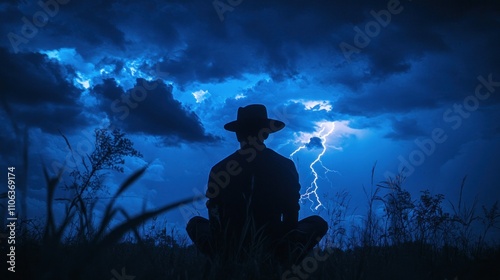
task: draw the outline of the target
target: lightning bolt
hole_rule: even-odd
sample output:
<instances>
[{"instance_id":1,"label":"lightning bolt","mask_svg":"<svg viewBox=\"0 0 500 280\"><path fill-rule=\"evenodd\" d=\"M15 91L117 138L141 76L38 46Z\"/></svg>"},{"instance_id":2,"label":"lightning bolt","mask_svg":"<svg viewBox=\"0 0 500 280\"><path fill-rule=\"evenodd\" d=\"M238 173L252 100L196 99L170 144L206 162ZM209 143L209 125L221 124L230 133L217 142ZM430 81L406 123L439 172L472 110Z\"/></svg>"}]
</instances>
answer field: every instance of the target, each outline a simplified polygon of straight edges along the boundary
<instances>
[{"instance_id":1,"label":"lightning bolt","mask_svg":"<svg viewBox=\"0 0 500 280\"><path fill-rule=\"evenodd\" d=\"M304 194L302 194L300 200L307 199L312 203L311 210L317 210L321 207L324 207L317 193L318 187L317 181L319 177L318 173L314 167L318 162L324 170L325 168L325 173L332 172L336 172L335 170L331 170L324 166L323 162L321 160L322 156L326 153L327 148L326 141L327 137L332 134L335 129L335 122L330 122L331 128L325 132L327 126L323 124L321 130L317 133L317 137L321 139L323 149L313 162L309 166L314 178L310 185L306 190ZM293 159L293 155L294 155L302 149L306 148L306 144L304 144L291 153L289 157ZM314 207L313 207L316 202L318 204Z\"/></svg>"}]
</instances>

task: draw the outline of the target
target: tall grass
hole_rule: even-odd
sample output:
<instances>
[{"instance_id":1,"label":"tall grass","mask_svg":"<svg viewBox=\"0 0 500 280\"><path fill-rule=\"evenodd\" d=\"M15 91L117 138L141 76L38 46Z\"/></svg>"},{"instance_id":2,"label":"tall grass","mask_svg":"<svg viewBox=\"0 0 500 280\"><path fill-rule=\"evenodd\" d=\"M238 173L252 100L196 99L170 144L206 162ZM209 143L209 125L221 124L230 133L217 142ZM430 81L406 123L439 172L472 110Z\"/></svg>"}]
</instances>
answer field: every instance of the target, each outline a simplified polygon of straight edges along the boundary
<instances>
[{"instance_id":1,"label":"tall grass","mask_svg":"<svg viewBox=\"0 0 500 280\"><path fill-rule=\"evenodd\" d=\"M126 254L125 250L130 253L140 247L144 251L145 245L137 229L147 221L180 206L203 198L203 196L190 197L131 217L123 207L117 206L116 201L147 171L147 165L132 173L118 188L106 205L101 219L97 222L91 215L96 211L94 203L85 203L83 196L84 188L71 199L59 199L55 197L56 190L63 188L61 183L64 169L60 169L57 174L50 175L46 167L42 169L46 192L46 210L44 222L30 217L23 217L27 212L27 182L29 159L29 140L27 128L23 131L12 121L13 130L16 138L22 148L21 155L22 162L16 163L16 170L21 170L17 178L17 190L21 195L16 197L16 205L21 205L16 214L20 213L16 239L16 274L8 274L9 278L18 279L110 279L112 275L107 265L105 270L98 273L90 273L100 266L99 262L111 262L114 253ZM66 207L61 219L56 219L54 205L56 201L65 203ZM122 243L123 237L128 233L133 233L139 242L133 243ZM94 229L86 232L85 238L68 239L68 236L79 236L82 230L90 228ZM71 146L67 138L63 135L64 140L71 151ZM7 193L0 193L0 199L7 198ZM10 110L6 110L8 117L13 120ZM1 244L2 252L7 251L5 244ZM5 208L3 200L0 205ZM0 234L4 236L2 227ZM85 165L84 157L81 164ZM121 270L117 265L116 270Z\"/></svg>"},{"instance_id":2,"label":"tall grass","mask_svg":"<svg viewBox=\"0 0 500 280\"><path fill-rule=\"evenodd\" d=\"M304 277L284 278L284 271L294 269L292 265L279 265L265 249L265 235L251 234L260 237L251 242L252 246L235 245L235 255L229 258L208 259L186 242L180 244L175 241L174 234L165 231L155 232L154 226L141 232L140 228L148 221L155 221L164 213L202 197L189 198L132 216L117 204L118 199L139 180L147 170L146 166L129 175L122 183L105 206L102 218L96 222L93 218L79 219L76 207L67 207L62 218L56 219L54 207L56 190L61 187L62 170L52 176L45 167L43 171L47 194L45 221L42 223L31 218L25 218L21 221L18 267L15 279L116 279L115 274L124 272L139 279L356 279L500 279L500 272L497 265L500 261L500 246L490 242L492 230L500 228L500 214L498 203L480 208L477 199L468 205L463 198L465 179L461 183L458 203L451 202L451 212L446 212L444 195L423 190L418 198L413 198L405 187L405 178L399 175L379 183L374 182L376 171L374 166L371 171L370 189L364 188L367 204L362 225L350 225L347 216L357 211L350 206L350 194L344 190L329 200L326 213L330 228L318 249L323 252L329 251L327 260L318 263L318 267ZM89 221L93 221L93 229L86 237L75 242L64 238L87 226ZM24 144L23 163L28 166L28 145ZM375 210L382 207L385 213L381 217ZM88 213L94 212L95 204L89 204ZM27 133L23 133L24 143L28 143ZM486 278L494 274L499 278Z\"/></svg>"},{"instance_id":3,"label":"tall grass","mask_svg":"<svg viewBox=\"0 0 500 280\"><path fill-rule=\"evenodd\" d=\"M349 232L345 228L345 213L348 209L348 193L342 192L334 199L336 208L329 209L330 229L321 251L333 246L338 247L325 262L319 263L318 269L308 275L308 279L402 279L453 279L459 275L478 278L482 270L491 269L493 261L498 260L499 248L485 241L490 230L498 227L498 205L483 208L484 215L480 215L475 203L468 207L456 205L454 213L446 213L440 208L444 197L423 191L420 198L412 201L412 208L408 203L408 197L398 195L404 188L403 184L388 188L385 183L368 192L368 205L373 207L377 202L386 207L385 217L379 217L369 208L363 225ZM242 260L235 258L209 260L200 254L192 245L178 244L167 238L168 233L153 234L150 230L148 239L138 229L143 223L182 204L192 202L191 198L131 217L121 208L115 205L119 196L136 182L147 168L141 168L122 183L105 208L104 217L98 225L95 236L85 244L68 244L64 242L64 233L75 214L70 212L61 220L56 222L53 207L54 192L61 174L51 177L45 171L47 188L47 218L41 240L36 240L37 233L31 229L31 239L27 238L22 246L24 257L19 261L30 265L19 271L27 280L35 274L37 279L111 279L113 275L110 270L126 268L127 273L141 279L279 279L286 267L281 267L261 248L262 240L256 240L250 248L242 252L246 257ZM126 219L119 224L111 227L111 221L120 215ZM471 230L475 223L486 225L478 234ZM135 242L125 242L122 237L129 232L135 237ZM409 210L407 214L402 213L401 209ZM397 205L401 200L404 207ZM466 243L461 237L469 238Z\"/></svg>"},{"instance_id":4,"label":"tall grass","mask_svg":"<svg viewBox=\"0 0 500 280\"><path fill-rule=\"evenodd\" d=\"M76 210L69 210L60 221L56 221L53 208L54 194L61 178L61 173L51 177L45 168L44 170L47 193L47 210L43 236L39 243L35 240L30 244L25 244L26 254L32 254L31 250L35 250L40 253L32 259L27 261L37 275L37 279L80 279L80 275L85 275L85 270L92 269L89 264L117 244L126 233L133 231L139 237L137 229L143 223L161 214L202 197L193 197L181 200L175 203L169 204L154 210L147 211L133 217L129 216L123 208L115 205L118 198L125 191L145 173L147 166L138 170L122 183L105 208L103 217L96 227L96 231L92 238L82 243L72 245L64 243L64 235L68 233L68 227L76 215ZM120 215L126 220L112 227L112 222ZM85 221L80 219L80 228L84 228Z\"/></svg>"}]
</instances>

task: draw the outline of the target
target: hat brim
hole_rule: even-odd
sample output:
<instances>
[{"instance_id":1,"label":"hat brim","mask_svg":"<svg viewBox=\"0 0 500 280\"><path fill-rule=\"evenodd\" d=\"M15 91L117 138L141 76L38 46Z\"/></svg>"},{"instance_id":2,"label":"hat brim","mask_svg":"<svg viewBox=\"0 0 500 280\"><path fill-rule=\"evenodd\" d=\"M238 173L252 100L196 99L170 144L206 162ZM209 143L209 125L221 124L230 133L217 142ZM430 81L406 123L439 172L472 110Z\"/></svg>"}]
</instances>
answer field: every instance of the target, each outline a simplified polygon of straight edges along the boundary
<instances>
[{"instance_id":1,"label":"hat brim","mask_svg":"<svg viewBox=\"0 0 500 280\"><path fill-rule=\"evenodd\" d=\"M272 119L266 119L256 122L255 121L249 122L244 122L236 120L228 123L224 125L224 129L233 132L237 132L252 129L266 129L268 133L273 133L279 131L285 127L285 123L281 121Z\"/></svg>"}]
</instances>

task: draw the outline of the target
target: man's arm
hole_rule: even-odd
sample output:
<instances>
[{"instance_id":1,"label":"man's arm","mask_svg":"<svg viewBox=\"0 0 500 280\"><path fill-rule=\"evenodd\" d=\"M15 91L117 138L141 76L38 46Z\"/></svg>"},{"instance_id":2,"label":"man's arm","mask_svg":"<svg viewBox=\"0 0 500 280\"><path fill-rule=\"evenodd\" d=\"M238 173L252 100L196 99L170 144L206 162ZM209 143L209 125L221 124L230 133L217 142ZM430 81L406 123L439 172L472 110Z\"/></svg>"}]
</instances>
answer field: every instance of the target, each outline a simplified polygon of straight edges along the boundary
<instances>
[{"instance_id":1,"label":"man's arm","mask_svg":"<svg viewBox=\"0 0 500 280\"><path fill-rule=\"evenodd\" d=\"M218 189L218 185L214 182L213 177L209 175L206 193L205 195L208 199L206 205L208 212L210 226L212 230L219 231L221 227L221 222L220 203L220 199L219 195L220 189ZM211 169L209 174L215 173L216 166L211 168Z\"/></svg>"},{"instance_id":2,"label":"man's arm","mask_svg":"<svg viewBox=\"0 0 500 280\"><path fill-rule=\"evenodd\" d=\"M287 166L286 183L284 185L284 192L285 192L283 204L283 221L285 229L288 231L296 227L298 222L298 214L300 207L299 203L300 195L300 186L298 174L295 167L294 163L289 159Z\"/></svg>"}]
</instances>

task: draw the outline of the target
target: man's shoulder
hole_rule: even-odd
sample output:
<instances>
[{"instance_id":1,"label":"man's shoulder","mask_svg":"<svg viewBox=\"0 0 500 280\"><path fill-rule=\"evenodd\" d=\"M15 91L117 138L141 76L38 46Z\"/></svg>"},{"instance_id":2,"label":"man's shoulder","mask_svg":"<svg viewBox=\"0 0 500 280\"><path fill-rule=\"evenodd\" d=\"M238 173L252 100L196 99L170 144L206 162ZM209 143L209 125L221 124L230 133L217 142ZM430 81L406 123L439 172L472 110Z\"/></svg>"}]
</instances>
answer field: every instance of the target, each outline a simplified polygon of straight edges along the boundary
<instances>
[{"instance_id":1,"label":"man's shoulder","mask_svg":"<svg viewBox=\"0 0 500 280\"><path fill-rule=\"evenodd\" d=\"M231 154L227 156L218 162L213 166L211 170L215 171L227 168L228 164L239 165L243 165L250 164L257 158L261 159L256 161L262 163L262 159L269 164L274 164L278 166L283 166L296 167L291 159L284 156L273 150L266 147L262 151L258 152L259 156L255 157L251 155L246 154L241 150L237 150Z\"/></svg>"},{"instance_id":2,"label":"man's shoulder","mask_svg":"<svg viewBox=\"0 0 500 280\"><path fill-rule=\"evenodd\" d=\"M289 158L286 157L271 149L267 148L264 150L264 154L266 154L266 156L273 158L279 161L290 163L293 163L293 161Z\"/></svg>"},{"instance_id":3,"label":"man's shoulder","mask_svg":"<svg viewBox=\"0 0 500 280\"><path fill-rule=\"evenodd\" d=\"M237 152L239 151L236 151L231 154L227 156L215 164L212 168L212 170L217 170L223 168L225 168L230 161L239 161L241 157L241 155Z\"/></svg>"}]
</instances>

